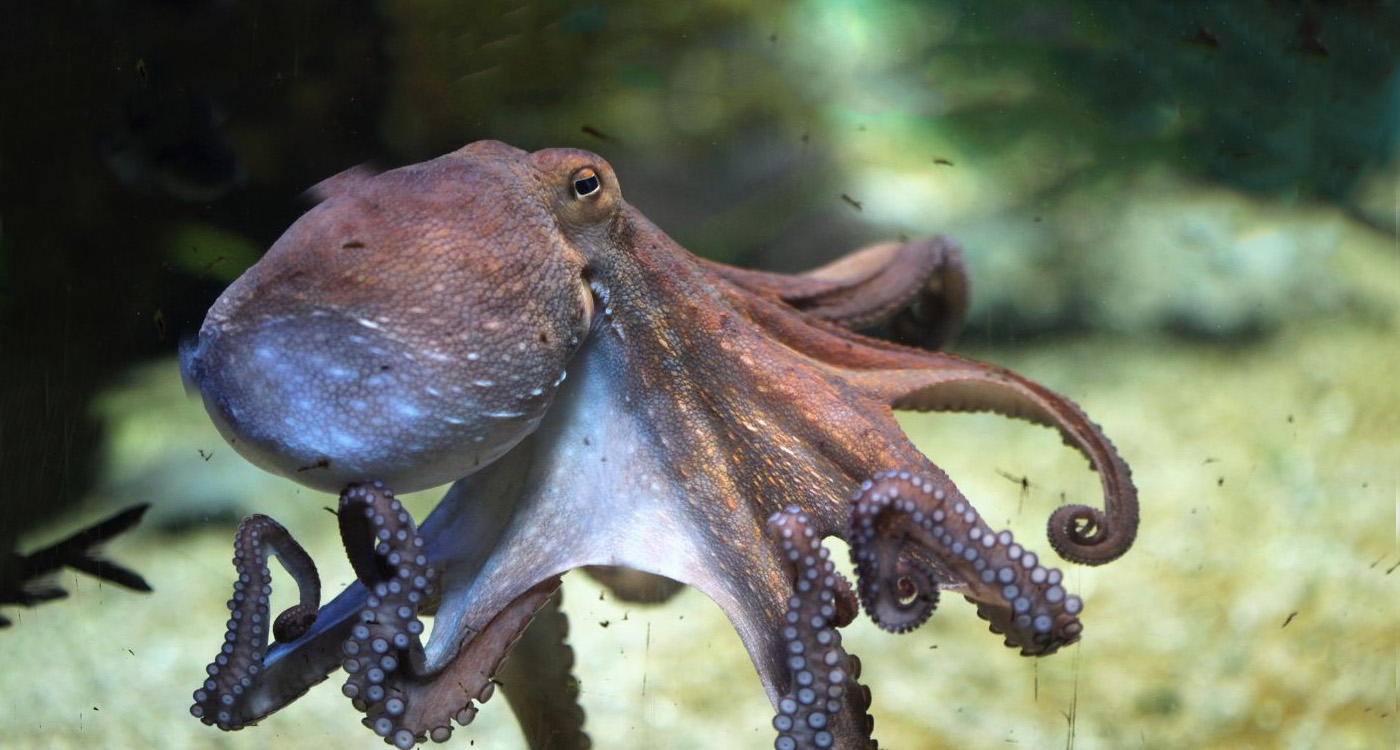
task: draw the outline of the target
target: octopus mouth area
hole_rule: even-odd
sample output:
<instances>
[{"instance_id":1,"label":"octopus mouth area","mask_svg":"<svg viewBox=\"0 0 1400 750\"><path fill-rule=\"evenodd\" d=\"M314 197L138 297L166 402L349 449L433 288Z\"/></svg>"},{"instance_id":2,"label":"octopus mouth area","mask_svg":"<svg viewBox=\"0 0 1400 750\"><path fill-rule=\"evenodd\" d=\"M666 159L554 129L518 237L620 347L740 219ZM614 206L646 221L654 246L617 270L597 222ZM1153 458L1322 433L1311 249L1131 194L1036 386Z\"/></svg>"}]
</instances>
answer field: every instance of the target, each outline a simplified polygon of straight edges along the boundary
<instances>
[{"instance_id":1,"label":"octopus mouth area","mask_svg":"<svg viewBox=\"0 0 1400 750\"><path fill-rule=\"evenodd\" d=\"M217 428L239 453L261 468L322 491L336 492L352 483L380 479L405 492L450 483L502 455L532 429L531 414L521 412L517 421L494 419L479 403L480 389L453 359L400 342L373 321L317 310L308 314L271 318L225 331L207 324L196 344L183 347L180 364L187 386L198 391Z\"/></svg>"}]
</instances>

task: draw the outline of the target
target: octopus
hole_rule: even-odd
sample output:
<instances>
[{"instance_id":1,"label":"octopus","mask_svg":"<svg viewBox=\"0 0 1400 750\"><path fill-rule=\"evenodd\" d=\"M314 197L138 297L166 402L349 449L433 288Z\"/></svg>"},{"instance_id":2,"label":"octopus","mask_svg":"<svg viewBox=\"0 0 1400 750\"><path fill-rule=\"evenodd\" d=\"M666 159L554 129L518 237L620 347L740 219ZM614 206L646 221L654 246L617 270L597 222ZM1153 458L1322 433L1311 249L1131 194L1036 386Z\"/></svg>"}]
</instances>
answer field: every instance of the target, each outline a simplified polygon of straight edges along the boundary
<instances>
[{"instance_id":1,"label":"octopus","mask_svg":"<svg viewBox=\"0 0 1400 750\"><path fill-rule=\"evenodd\" d=\"M584 568L626 601L662 602L686 585L705 593L733 623L772 704L777 748L875 747L868 689L860 684L861 662L843 648L840 629L863 612L886 631L908 633L930 618L943 590L963 595L1007 645L1029 656L1045 656L1080 639L1082 600L1066 591L1062 574L1004 531L990 527L947 475L914 446L893 417L895 410L994 412L1054 428L1101 476L1104 504L1061 506L1048 517L1048 543L1065 561L1094 566L1117 559L1132 546L1140 519L1129 468L1097 425L1069 400L1004 368L940 351L962 325L969 287L961 252L947 237L872 245L802 274L744 270L691 255L623 199L614 169L594 153L571 149L523 150L486 140L430 161L380 173L352 168L313 189L319 201L214 303L197 337L182 350L182 372L227 440L252 463L317 490L339 494L338 527L357 581L323 605L315 564L284 527L263 514L245 520L235 538L236 580L224 642L194 697L192 715L223 730L240 730L290 703L338 668L345 671L344 691L371 730L397 748L446 739L501 687L532 748L588 747L558 591L562 574ZM276 557L299 588L299 602L273 616L269 558ZM449 491L419 525L394 495L451 483ZM855 581L839 574L823 541L834 536L849 544Z\"/></svg>"}]
</instances>

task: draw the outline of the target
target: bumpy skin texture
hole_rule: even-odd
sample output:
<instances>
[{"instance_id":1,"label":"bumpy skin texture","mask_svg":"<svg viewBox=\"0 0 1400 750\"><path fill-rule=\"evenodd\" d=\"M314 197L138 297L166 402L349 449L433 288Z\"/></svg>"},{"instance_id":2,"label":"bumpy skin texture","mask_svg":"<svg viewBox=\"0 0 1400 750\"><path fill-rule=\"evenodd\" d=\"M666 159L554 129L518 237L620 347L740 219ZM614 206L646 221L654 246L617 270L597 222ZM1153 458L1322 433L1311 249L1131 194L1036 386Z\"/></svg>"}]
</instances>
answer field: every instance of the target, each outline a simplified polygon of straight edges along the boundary
<instances>
[{"instance_id":1,"label":"bumpy skin texture","mask_svg":"<svg viewBox=\"0 0 1400 750\"><path fill-rule=\"evenodd\" d=\"M903 632L931 614L940 586L969 596L998 633L1028 654L1045 654L1079 637L1078 601L1006 532L992 534L953 483L909 442L891 410L989 410L1056 428L1102 477L1106 507L1066 506L1050 516L1049 541L1069 561L1100 565L1125 553L1137 535L1137 501L1129 470L1102 432L1070 401L1003 368L932 351L957 332L968 295L958 249L944 238L873 246L806 274L790 276L727 267L691 256L623 200L612 168L594 154L564 148L527 153L496 142L480 142L432 161L377 175L351 171L322 185L323 199L218 301L182 364L234 448L265 468L322 489L366 488L369 506L392 504L378 480L400 492L457 480L419 529L396 509L347 531L347 548L361 580L327 605L296 640L265 649L239 636L230 640L249 678L222 728L239 728L284 705L338 666L384 643L405 643L371 684L357 660L350 690L395 744L444 736L438 730L476 694L448 690L453 681L482 685L541 605L552 624L544 636L521 638L522 665L569 664L548 598L564 571L595 566L630 599L662 599L674 588L648 584L648 574L697 587L731 618L774 704L781 747L861 747L871 741L866 694L854 683L859 663L841 649L836 628L854 617L856 596L821 554L820 540L833 535L851 542L860 598L882 626ZM532 746L586 746L565 667L548 676L558 689L506 695L520 716L554 723L530 728ZM380 587L404 570L412 580L435 578L414 602ZM384 529L399 563L372 563L364 538ZM828 702L788 706L810 680L829 690L853 680ZM420 647L413 621L435 608L434 631ZM822 668L791 660L794 647L821 654ZM873 326L917 348L852 333ZM381 684L404 704L365 692Z\"/></svg>"},{"instance_id":2,"label":"bumpy skin texture","mask_svg":"<svg viewBox=\"0 0 1400 750\"><path fill-rule=\"evenodd\" d=\"M548 227L556 220L549 206L518 210L543 189L517 170L451 157L373 177L355 169L316 188L325 199L293 225L262 259L231 286L209 312L195 348L183 352L186 377L197 385L216 424L237 450L259 466L313 487L337 493L350 482L379 480L403 492L449 483L496 459L537 426L590 322L591 295L581 277L586 258Z\"/></svg>"}]
</instances>

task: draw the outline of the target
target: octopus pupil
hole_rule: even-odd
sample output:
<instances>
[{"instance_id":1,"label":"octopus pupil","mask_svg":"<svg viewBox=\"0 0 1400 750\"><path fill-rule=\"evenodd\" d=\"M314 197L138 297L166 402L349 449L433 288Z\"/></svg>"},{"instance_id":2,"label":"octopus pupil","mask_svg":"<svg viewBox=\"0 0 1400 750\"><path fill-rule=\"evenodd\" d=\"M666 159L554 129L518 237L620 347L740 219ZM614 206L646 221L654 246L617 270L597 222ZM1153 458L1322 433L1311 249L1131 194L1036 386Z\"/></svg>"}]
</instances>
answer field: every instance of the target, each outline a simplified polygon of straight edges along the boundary
<instances>
[{"instance_id":1,"label":"octopus pupil","mask_svg":"<svg viewBox=\"0 0 1400 750\"><path fill-rule=\"evenodd\" d=\"M598 191L600 187L600 181L597 175L590 171L587 175L574 181L574 189L577 197L584 197L592 194Z\"/></svg>"}]
</instances>

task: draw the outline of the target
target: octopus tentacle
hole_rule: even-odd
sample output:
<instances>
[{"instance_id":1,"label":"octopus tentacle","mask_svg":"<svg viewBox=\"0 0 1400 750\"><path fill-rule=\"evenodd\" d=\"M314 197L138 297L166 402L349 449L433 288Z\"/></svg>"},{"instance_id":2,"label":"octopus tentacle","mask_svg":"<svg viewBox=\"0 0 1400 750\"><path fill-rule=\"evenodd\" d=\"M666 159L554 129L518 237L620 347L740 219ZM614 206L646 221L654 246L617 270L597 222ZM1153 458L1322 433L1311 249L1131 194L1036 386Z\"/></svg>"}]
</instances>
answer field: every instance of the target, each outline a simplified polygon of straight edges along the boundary
<instances>
[{"instance_id":1,"label":"octopus tentacle","mask_svg":"<svg viewBox=\"0 0 1400 750\"><path fill-rule=\"evenodd\" d=\"M919 553L932 553L967 585L965 593L994 633L1004 634L1007 646L1019 647L1023 655L1044 656L1078 640L1083 628L1077 616L1082 609L1081 599L1065 592L1060 571L1040 566L1037 556L1015 543L1009 531L994 532L950 483L904 471L887 471L862 484L854 496L848 536L860 597L872 619L887 630L902 633L924 622L936 606L935 583L916 558Z\"/></svg>"},{"instance_id":2,"label":"octopus tentacle","mask_svg":"<svg viewBox=\"0 0 1400 750\"><path fill-rule=\"evenodd\" d=\"M389 678L405 669L423 666L421 635L425 627L416 614L433 592L437 571L428 564L410 514L388 490L378 483L371 485L351 485L341 496L338 516L345 549L358 578L370 591L363 610L342 647L346 659L342 665L348 676L342 691L366 717L364 723L396 746L406 749L416 743L418 733L399 724L407 703ZM434 740L450 737L450 727L433 727Z\"/></svg>"},{"instance_id":3,"label":"octopus tentacle","mask_svg":"<svg viewBox=\"0 0 1400 750\"><path fill-rule=\"evenodd\" d=\"M960 248L949 238L940 236L908 242L887 242L869 246L843 256L822 267L794 275L740 268L710 261L701 262L715 274L751 292L775 299L810 315L848 329L865 329L888 323L893 339L933 350L949 343L962 328L968 303L969 283Z\"/></svg>"},{"instance_id":4,"label":"octopus tentacle","mask_svg":"<svg viewBox=\"0 0 1400 750\"><path fill-rule=\"evenodd\" d=\"M320 579L312 560L284 527L266 515L253 515L241 524L235 537L234 564L238 575L228 607L231 613L222 650L206 668L209 678L195 693L191 713L205 723L227 730L241 728L267 713L259 707L263 700L250 701L251 687L263 668L268 641L268 619L271 590L271 573L267 565L268 556L276 556L299 587L300 602L280 613L270 630L279 643L294 640L309 630L316 620L320 595ZM308 683L300 686L301 692L310 687Z\"/></svg>"},{"instance_id":5,"label":"octopus tentacle","mask_svg":"<svg viewBox=\"0 0 1400 750\"><path fill-rule=\"evenodd\" d=\"M857 683L861 662L842 648L838 626L848 624L856 609L848 587L829 558L829 553L801 509L794 506L773 515L768 522L768 534L780 546L780 556L792 578L794 593L789 599L781 633L790 682L785 693L779 697L773 725L778 734L774 747L780 750L800 750L835 747L839 739L842 747L878 747L870 736L874 721L867 713L871 700L868 688ZM843 720L860 736L856 738L838 738Z\"/></svg>"},{"instance_id":6,"label":"octopus tentacle","mask_svg":"<svg viewBox=\"0 0 1400 750\"><path fill-rule=\"evenodd\" d=\"M495 684L491 678L511 647L558 586L558 576L543 581L512 602L471 639L445 668L432 674L424 669L421 620L416 615L435 593L436 570L426 561L423 538L417 534L411 515L382 483L352 485L342 494L339 513L343 542L357 574L370 592L362 612L343 645L347 678L343 691L366 716L363 722L392 745L406 749L427 738L440 743L451 737L451 719L467 726L478 712L474 702L486 702L494 694Z\"/></svg>"},{"instance_id":7,"label":"octopus tentacle","mask_svg":"<svg viewBox=\"0 0 1400 750\"><path fill-rule=\"evenodd\" d=\"M925 383L892 400L893 407L929 411L973 411L987 409L1057 428L1066 443L1080 451L1100 475L1106 507L1102 510L1083 504L1065 505L1055 510L1050 517L1047 535L1052 546L1065 561L1097 566L1117 559L1134 544L1139 523L1138 499L1129 468L1099 426L1091 421L1075 403L1039 385L996 366L939 355L954 362L941 372L913 376Z\"/></svg>"},{"instance_id":8,"label":"octopus tentacle","mask_svg":"<svg viewBox=\"0 0 1400 750\"><path fill-rule=\"evenodd\" d=\"M897 409L921 411L989 411L1058 429L1064 441L1084 455L1101 478L1106 506L1102 510L1085 505L1067 505L1052 513L1048 534L1051 544L1064 560L1096 566L1117 559L1134 544L1140 520L1137 494L1129 467L1103 432L1074 402L1005 368L944 353L925 351L862 336L820 319L792 314L792 310L770 299L734 291L727 297L730 304L742 311L776 341L790 349L842 371L842 378L874 401Z\"/></svg>"}]
</instances>

